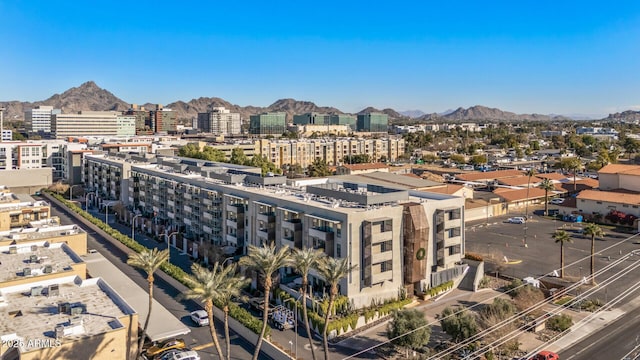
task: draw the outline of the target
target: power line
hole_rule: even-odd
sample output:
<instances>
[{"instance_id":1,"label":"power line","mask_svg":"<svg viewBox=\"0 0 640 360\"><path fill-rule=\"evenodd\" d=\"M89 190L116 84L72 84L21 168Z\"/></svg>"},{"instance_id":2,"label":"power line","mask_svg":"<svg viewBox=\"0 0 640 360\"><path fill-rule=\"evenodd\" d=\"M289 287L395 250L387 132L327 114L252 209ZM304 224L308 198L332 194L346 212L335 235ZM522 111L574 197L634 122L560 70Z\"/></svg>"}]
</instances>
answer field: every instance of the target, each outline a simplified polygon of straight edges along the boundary
<instances>
[{"instance_id":1,"label":"power line","mask_svg":"<svg viewBox=\"0 0 640 360\"><path fill-rule=\"evenodd\" d=\"M443 319L454 316L463 312L463 311L475 308L489 301L499 297L503 294L508 294L528 284L523 284L500 294L489 298L473 305L467 307L463 307L459 310L443 318L411 330L390 339L388 339L343 358L342 360L347 360L372 350L396 340L427 327L437 324ZM620 245L640 235L640 233L636 233L609 246L593 254L594 256L608 250ZM591 254L564 266L564 269L574 266L586 259L591 258ZM534 279L539 280L552 274L555 270Z\"/></svg>"}]
</instances>

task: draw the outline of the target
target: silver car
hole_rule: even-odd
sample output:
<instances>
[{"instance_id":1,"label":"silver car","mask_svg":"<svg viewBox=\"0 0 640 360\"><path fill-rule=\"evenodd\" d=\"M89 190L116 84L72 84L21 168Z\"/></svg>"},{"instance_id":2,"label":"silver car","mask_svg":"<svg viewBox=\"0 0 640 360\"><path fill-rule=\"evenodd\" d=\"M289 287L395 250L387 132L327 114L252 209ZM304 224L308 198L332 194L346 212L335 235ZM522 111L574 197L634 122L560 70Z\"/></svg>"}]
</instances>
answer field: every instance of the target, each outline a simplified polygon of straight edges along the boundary
<instances>
[{"instance_id":1,"label":"silver car","mask_svg":"<svg viewBox=\"0 0 640 360\"><path fill-rule=\"evenodd\" d=\"M190 313L190 316L192 320L196 325L201 326L205 326L209 325L209 318L207 312L203 310L197 310Z\"/></svg>"}]
</instances>

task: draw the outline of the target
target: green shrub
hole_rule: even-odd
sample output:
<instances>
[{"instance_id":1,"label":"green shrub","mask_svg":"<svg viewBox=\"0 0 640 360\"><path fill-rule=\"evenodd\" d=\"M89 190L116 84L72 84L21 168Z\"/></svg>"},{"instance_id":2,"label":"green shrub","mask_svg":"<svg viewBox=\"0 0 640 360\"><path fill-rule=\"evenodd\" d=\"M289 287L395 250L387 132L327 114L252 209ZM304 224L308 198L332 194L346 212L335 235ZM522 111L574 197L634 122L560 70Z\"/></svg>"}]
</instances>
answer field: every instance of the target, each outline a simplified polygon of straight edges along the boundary
<instances>
[{"instance_id":1,"label":"green shrub","mask_svg":"<svg viewBox=\"0 0 640 360\"><path fill-rule=\"evenodd\" d=\"M574 324L570 315L564 314L554 316L547 320L546 327L554 331L563 332L570 328Z\"/></svg>"},{"instance_id":2,"label":"green shrub","mask_svg":"<svg viewBox=\"0 0 640 360\"><path fill-rule=\"evenodd\" d=\"M140 252L148 248L116 230L64 198L56 193L47 192L52 196L64 204L68 208L81 216L104 231L123 244L136 252ZM256 318L247 311L234 304L230 304L229 309L229 315L238 321L243 325L255 333L259 335L263 324L262 320ZM160 268L163 272L177 280L184 285L188 287L191 285L187 280L186 272L178 266L168 263L163 263ZM268 326L264 336L270 335L270 329Z\"/></svg>"},{"instance_id":3,"label":"green shrub","mask_svg":"<svg viewBox=\"0 0 640 360\"><path fill-rule=\"evenodd\" d=\"M473 253L465 253L465 257L463 258L476 261L483 261L483 257L479 254Z\"/></svg>"},{"instance_id":4,"label":"green shrub","mask_svg":"<svg viewBox=\"0 0 640 360\"><path fill-rule=\"evenodd\" d=\"M427 290L427 294L432 297L434 297L439 294L452 288L453 288L454 282L452 281L448 281L435 287L431 288Z\"/></svg>"}]
</instances>

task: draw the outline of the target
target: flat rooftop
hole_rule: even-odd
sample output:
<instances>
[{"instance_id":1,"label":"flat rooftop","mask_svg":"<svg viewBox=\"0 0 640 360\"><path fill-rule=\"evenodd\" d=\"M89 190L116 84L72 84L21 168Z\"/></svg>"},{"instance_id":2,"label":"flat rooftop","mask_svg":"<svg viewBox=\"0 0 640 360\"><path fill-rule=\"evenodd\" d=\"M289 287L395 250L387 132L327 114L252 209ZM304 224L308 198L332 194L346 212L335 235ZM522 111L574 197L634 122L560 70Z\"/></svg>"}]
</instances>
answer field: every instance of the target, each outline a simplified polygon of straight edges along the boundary
<instances>
[{"instance_id":1,"label":"flat rooftop","mask_svg":"<svg viewBox=\"0 0 640 360\"><path fill-rule=\"evenodd\" d=\"M0 199L0 212L19 210L25 209L34 208L48 207L50 205L44 201L25 201L3 202Z\"/></svg>"},{"instance_id":2,"label":"flat rooftop","mask_svg":"<svg viewBox=\"0 0 640 360\"><path fill-rule=\"evenodd\" d=\"M56 341L56 327L61 343L78 340L85 337L104 333L122 328L123 324L117 319L125 315L133 314L134 310L111 288L100 277L84 280L77 277L67 277L27 284L2 289L0 299L0 338L3 342L9 340L20 340L25 346L20 350L23 352L45 347L51 347ZM55 286L59 293L55 296Z\"/></svg>"},{"instance_id":3,"label":"flat rooftop","mask_svg":"<svg viewBox=\"0 0 640 360\"><path fill-rule=\"evenodd\" d=\"M64 243L53 243L41 242L35 243L18 245L0 246L0 285L5 282L15 280L30 278L43 275L50 271L53 274L71 270L71 266L84 261L77 255ZM30 269L30 274L24 274L26 268Z\"/></svg>"},{"instance_id":4,"label":"flat rooftop","mask_svg":"<svg viewBox=\"0 0 640 360\"><path fill-rule=\"evenodd\" d=\"M50 226L45 224L35 228L18 228L4 231L0 231L0 241L14 241L19 242L20 240L27 241L32 241L45 240L49 238L73 235L85 232L76 225ZM52 221L53 225L56 222Z\"/></svg>"}]
</instances>

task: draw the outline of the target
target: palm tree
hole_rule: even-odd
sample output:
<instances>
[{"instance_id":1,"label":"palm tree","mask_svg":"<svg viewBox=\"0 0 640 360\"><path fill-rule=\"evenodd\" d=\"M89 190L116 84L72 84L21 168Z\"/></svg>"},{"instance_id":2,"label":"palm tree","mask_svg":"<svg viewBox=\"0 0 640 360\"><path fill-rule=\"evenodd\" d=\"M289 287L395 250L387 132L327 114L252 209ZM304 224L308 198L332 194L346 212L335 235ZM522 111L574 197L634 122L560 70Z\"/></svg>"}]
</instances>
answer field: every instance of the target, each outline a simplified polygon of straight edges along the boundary
<instances>
[{"instance_id":1,"label":"palm tree","mask_svg":"<svg viewBox=\"0 0 640 360\"><path fill-rule=\"evenodd\" d=\"M328 342L327 333L329 318L332 311L333 304L338 294L338 285L341 280L350 274L352 270L356 269L356 265L351 266L349 263L348 258L338 259L331 257L324 257L317 270L326 283L330 286L329 297L329 302L325 316L323 331L323 341L325 357L325 360L329 360Z\"/></svg>"},{"instance_id":2,"label":"palm tree","mask_svg":"<svg viewBox=\"0 0 640 360\"><path fill-rule=\"evenodd\" d=\"M573 173L573 177L574 193L577 189L576 180L576 172L582 168L582 164L580 160L577 158L572 158L567 165L569 171L570 169Z\"/></svg>"},{"instance_id":3,"label":"palm tree","mask_svg":"<svg viewBox=\"0 0 640 360\"><path fill-rule=\"evenodd\" d=\"M211 271L197 264L192 265L192 275L187 275L187 281L191 287L181 296L186 299L196 299L204 302L204 306L208 316L210 333L219 358L224 359L223 354L215 327L215 322L213 310L214 305L214 301L221 301L225 312L225 338L227 354L225 358L229 359L230 355L230 344L228 322L228 306L232 298L240 295L242 286L246 285L246 281L243 277L236 275L236 265L234 264L225 268L217 262L215 262Z\"/></svg>"},{"instance_id":4,"label":"palm tree","mask_svg":"<svg viewBox=\"0 0 640 360\"><path fill-rule=\"evenodd\" d=\"M308 276L311 269L315 269L319 267L320 262L325 256L324 252L310 248L303 249L294 249L292 256L292 262L294 270L302 276L302 284L301 284L303 316L306 330L313 360L316 360L313 342L313 337L311 333L309 324L306 299L308 287Z\"/></svg>"},{"instance_id":5,"label":"palm tree","mask_svg":"<svg viewBox=\"0 0 640 360\"><path fill-rule=\"evenodd\" d=\"M136 359L140 356L146 335L152 311L153 297L154 273L160 267L162 263L166 262L169 256L168 249L159 251L156 247L152 250L146 249L139 253L135 253L129 254L127 264L140 269L144 271L147 275L149 299L148 302L148 311L140 338L139 345L137 350Z\"/></svg>"},{"instance_id":6,"label":"palm tree","mask_svg":"<svg viewBox=\"0 0 640 360\"><path fill-rule=\"evenodd\" d=\"M549 216L548 215L548 195L549 191L553 191L555 188L552 181L546 178L541 181L541 183L537 187L545 191L545 215Z\"/></svg>"},{"instance_id":7,"label":"palm tree","mask_svg":"<svg viewBox=\"0 0 640 360\"><path fill-rule=\"evenodd\" d=\"M268 245L264 244L261 248L249 244L248 254L240 259L239 264L242 266L246 266L251 270L258 272L261 278L265 293L264 298L263 323L261 333L256 344L255 352L252 359L257 360L266 330L268 319L269 296L273 283L272 278L273 274L281 268L290 265L290 255L288 247L283 247L276 251L274 244Z\"/></svg>"},{"instance_id":8,"label":"palm tree","mask_svg":"<svg viewBox=\"0 0 640 360\"><path fill-rule=\"evenodd\" d=\"M527 189L525 207L525 218L527 222L528 220L528 206L530 201L529 196L531 178L536 174L535 169L532 168L528 170L527 169L526 174L528 177ZM525 225L523 230L524 232L524 239L523 237L524 246L526 247L528 246L527 241L527 232L528 226Z\"/></svg>"},{"instance_id":9,"label":"palm tree","mask_svg":"<svg viewBox=\"0 0 640 360\"><path fill-rule=\"evenodd\" d=\"M564 244L567 243L571 243L573 242L571 238L567 232L563 230L556 230L556 232L552 236L555 241L555 243L559 243L561 248L560 255L561 264L560 275L561 278L564 278Z\"/></svg>"},{"instance_id":10,"label":"palm tree","mask_svg":"<svg viewBox=\"0 0 640 360\"><path fill-rule=\"evenodd\" d=\"M591 262L590 266L591 282L592 285L595 285L595 243L595 237L601 237L605 235L605 234L601 227L594 223L588 223L583 229L584 235L591 237Z\"/></svg>"}]
</instances>

